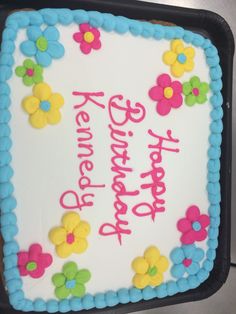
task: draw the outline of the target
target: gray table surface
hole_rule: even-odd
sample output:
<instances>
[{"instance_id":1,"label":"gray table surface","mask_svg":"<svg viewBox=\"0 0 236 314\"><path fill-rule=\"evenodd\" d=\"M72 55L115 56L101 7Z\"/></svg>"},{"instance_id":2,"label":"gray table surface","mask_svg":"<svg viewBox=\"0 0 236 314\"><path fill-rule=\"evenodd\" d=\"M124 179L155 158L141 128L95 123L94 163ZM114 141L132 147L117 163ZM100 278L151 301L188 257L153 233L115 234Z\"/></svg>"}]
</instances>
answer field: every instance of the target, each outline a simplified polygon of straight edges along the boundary
<instances>
[{"instance_id":1,"label":"gray table surface","mask_svg":"<svg viewBox=\"0 0 236 314\"><path fill-rule=\"evenodd\" d=\"M232 314L236 313L236 299L235 295L236 285L236 268L231 268L227 282L216 294L206 300L195 302L187 303L160 308L147 311L138 312L137 314L183 314L181 313L190 314ZM236 0L149 0L149 2L159 3L169 5L175 5L185 7L200 9L205 9L213 11L223 16L230 26L234 34L235 39L236 41ZM236 107L234 102L236 101L236 87L233 93L233 156L232 179L232 191L236 191L236 140L235 142L236 134ZM236 193L232 193L232 225L231 248L231 260L236 263L236 209L235 211L236 203ZM236 65L234 68L234 79L236 79Z\"/></svg>"}]
</instances>

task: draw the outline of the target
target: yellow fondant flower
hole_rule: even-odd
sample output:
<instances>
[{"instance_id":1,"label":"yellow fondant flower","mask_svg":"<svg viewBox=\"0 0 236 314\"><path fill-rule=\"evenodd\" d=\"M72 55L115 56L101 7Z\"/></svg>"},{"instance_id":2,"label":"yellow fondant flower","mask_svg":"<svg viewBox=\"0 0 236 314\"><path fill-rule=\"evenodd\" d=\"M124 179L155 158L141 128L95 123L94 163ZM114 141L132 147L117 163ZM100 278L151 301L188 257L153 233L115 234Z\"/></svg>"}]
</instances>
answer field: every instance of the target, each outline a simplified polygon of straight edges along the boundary
<instances>
[{"instance_id":1,"label":"yellow fondant flower","mask_svg":"<svg viewBox=\"0 0 236 314\"><path fill-rule=\"evenodd\" d=\"M73 253L78 254L83 253L87 249L88 245L86 238L90 232L90 225L85 221L81 221L79 213L73 212L67 212L62 218L62 226L53 228L49 233L49 238L51 242L55 245L57 255L62 258L65 258L69 256Z\"/></svg>"},{"instance_id":2,"label":"yellow fondant flower","mask_svg":"<svg viewBox=\"0 0 236 314\"><path fill-rule=\"evenodd\" d=\"M194 67L194 60L195 52L193 48L191 47L184 47L184 45L182 41L178 39L171 41L171 50L164 53L163 56L163 60L165 64L170 65L171 70L171 74L176 77L181 77L184 73L185 71L188 72L192 71Z\"/></svg>"},{"instance_id":3,"label":"yellow fondant flower","mask_svg":"<svg viewBox=\"0 0 236 314\"><path fill-rule=\"evenodd\" d=\"M164 256L160 255L160 251L154 245L145 250L143 257L138 257L134 259L132 263L132 267L136 274L134 276L132 281L134 286L139 289L143 289L147 286L157 286L161 284L163 280L163 274L168 268L169 264L168 259Z\"/></svg>"},{"instance_id":4,"label":"yellow fondant flower","mask_svg":"<svg viewBox=\"0 0 236 314\"><path fill-rule=\"evenodd\" d=\"M58 93L52 93L51 87L45 83L39 83L34 86L33 91L33 96L29 96L24 99L22 103L23 108L29 115L29 121L32 126L36 128L42 128L49 124L53 125L59 123L61 119L61 114L59 110L64 104L64 98Z\"/></svg>"}]
</instances>

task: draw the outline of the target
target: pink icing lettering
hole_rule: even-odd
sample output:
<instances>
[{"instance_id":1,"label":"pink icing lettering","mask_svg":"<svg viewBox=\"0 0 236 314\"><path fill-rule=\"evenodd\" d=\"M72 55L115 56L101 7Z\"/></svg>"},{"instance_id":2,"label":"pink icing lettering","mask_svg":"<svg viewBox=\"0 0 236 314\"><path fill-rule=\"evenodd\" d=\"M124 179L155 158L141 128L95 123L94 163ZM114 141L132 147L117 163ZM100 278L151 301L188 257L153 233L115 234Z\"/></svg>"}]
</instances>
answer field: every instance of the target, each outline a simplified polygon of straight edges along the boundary
<instances>
[{"instance_id":1,"label":"pink icing lettering","mask_svg":"<svg viewBox=\"0 0 236 314\"><path fill-rule=\"evenodd\" d=\"M89 196L91 198L95 197L94 196L94 194L83 194L81 197L81 201L80 198L76 192L72 190L67 190L69 191L65 191L61 196L59 201L62 208L66 209L67 210L73 210L77 209L82 210L83 207L92 206L93 206L93 202L91 201L92 200L88 201Z\"/></svg>"},{"instance_id":2,"label":"pink icing lettering","mask_svg":"<svg viewBox=\"0 0 236 314\"><path fill-rule=\"evenodd\" d=\"M85 174L84 170L83 169L83 168L87 171L89 172L93 170L94 167L92 162L89 160L85 160L81 162L79 168L81 175L84 176Z\"/></svg>"},{"instance_id":3,"label":"pink icing lettering","mask_svg":"<svg viewBox=\"0 0 236 314\"><path fill-rule=\"evenodd\" d=\"M105 108L105 105L104 105L100 103L92 97L103 97L104 95L104 93L102 92L80 92L74 91L72 94L75 96L80 96L84 98L83 100L80 104L76 104L74 107L74 109L78 109L82 107L88 103L89 102L94 104L99 107L103 109Z\"/></svg>"},{"instance_id":4,"label":"pink icing lettering","mask_svg":"<svg viewBox=\"0 0 236 314\"><path fill-rule=\"evenodd\" d=\"M87 112L83 111L79 111L76 115L75 120L76 120L76 124L80 127L81 126L80 117L82 121L82 122L87 123L90 121L90 117Z\"/></svg>"},{"instance_id":5,"label":"pink icing lettering","mask_svg":"<svg viewBox=\"0 0 236 314\"><path fill-rule=\"evenodd\" d=\"M127 121L130 121L134 123L138 123L142 121L145 117L146 113L144 106L137 102L132 108L131 101L129 100L124 101L126 102L120 103L124 98L122 95L116 95L112 97L111 97L108 104L109 115L112 122L114 124L118 126L121 126L127 123Z\"/></svg>"},{"instance_id":6,"label":"pink icing lettering","mask_svg":"<svg viewBox=\"0 0 236 314\"><path fill-rule=\"evenodd\" d=\"M149 204L149 203L144 202L139 204L138 204L133 207L132 210L133 214L139 217L142 217L151 216L151 218L154 222L156 215L156 213L160 212L164 212L165 210L165 208L163 207L159 207L155 206L155 207Z\"/></svg>"},{"instance_id":7,"label":"pink icing lettering","mask_svg":"<svg viewBox=\"0 0 236 314\"><path fill-rule=\"evenodd\" d=\"M101 185L95 184L91 184L91 180L86 176L84 176L80 178L79 181L79 187L83 190L87 188L104 188L105 186L105 184L99 184Z\"/></svg>"},{"instance_id":8,"label":"pink icing lettering","mask_svg":"<svg viewBox=\"0 0 236 314\"><path fill-rule=\"evenodd\" d=\"M122 242L122 235L129 235L131 234L131 230L122 228L121 226L121 222L117 222L116 225L115 225L108 223L103 224L99 229L99 234L103 236L107 236L116 235L121 246ZM125 221L122 221L123 226L124 225L126 225L129 223Z\"/></svg>"}]
</instances>

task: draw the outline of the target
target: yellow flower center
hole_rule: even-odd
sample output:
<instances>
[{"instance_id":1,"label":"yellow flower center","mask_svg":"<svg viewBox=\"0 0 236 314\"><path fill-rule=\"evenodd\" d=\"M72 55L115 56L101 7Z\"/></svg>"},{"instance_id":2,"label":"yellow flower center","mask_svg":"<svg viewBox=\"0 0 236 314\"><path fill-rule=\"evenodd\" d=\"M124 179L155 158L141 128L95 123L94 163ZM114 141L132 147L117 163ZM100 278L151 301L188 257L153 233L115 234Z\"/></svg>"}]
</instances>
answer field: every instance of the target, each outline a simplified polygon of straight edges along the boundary
<instances>
[{"instance_id":1,"label":"yellow flower center","mask_svg":"<svg viewBox=\"0 0 236 314\"><path fill-rule=\"evenodd\" d=\"M92 32L87 32L84 34L84 38L85 42L90 43L92 43L94 40L94 36Z\"/></svg>"},{"instance_id":2,"label":"yellow flower center","mask_svg":"<svg viewBox=\"0 0 236 314\"><path fill-rule=\"evenodd\" d=\"M164 94L165 98L170 99L173 95L173 89L170 87L166 87L164 90Z\"/></svg>"}]
</instances>

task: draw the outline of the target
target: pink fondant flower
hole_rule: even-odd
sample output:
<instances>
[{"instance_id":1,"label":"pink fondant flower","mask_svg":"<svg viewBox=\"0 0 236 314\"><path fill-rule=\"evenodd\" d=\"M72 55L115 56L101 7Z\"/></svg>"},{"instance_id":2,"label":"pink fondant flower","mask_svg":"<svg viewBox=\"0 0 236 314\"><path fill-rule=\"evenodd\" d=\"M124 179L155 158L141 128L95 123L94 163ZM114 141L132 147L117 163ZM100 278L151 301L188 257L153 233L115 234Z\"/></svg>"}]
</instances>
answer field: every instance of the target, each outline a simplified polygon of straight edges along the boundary
<instances>
[{"instance_id":1,"label":"pink fondant flower","mask_svg":"<svg viewBox=\"0 0 236 314\"><path fill-rule=\"evenodd\" d=\"M52 257L50 254L46 253L42 253L42 248L40 244L32 244L30 247L28 252L22 251L18 253L18 268L21 276L26 276L28 275L33 278L37 278L42 277L45 271L45 268L49 267L52 263Z\"/></svg>"},{"instance_id":2,"label":"pink fondant flower","mask_svg":"<svg viewBox=\"0 0 236 314\"><path fill-rule=\"evenodd\" d=\"M81 51L85 54L89 54L93 48L94 49L97 50L101 48L100 33L98 29L91 27L88 23L84 23L79 25L80 32L74 33L73 38L76 42L80 43L80 47Z\"/></svg>"},{"instance_id":3,"label":"pink fondant flower","mask_svg":"<svg viewBox=\"0 0 236 314\"><path fill-rule=\"evenodd\" d=\"M204 214L200 214L200 210L197 206L193 205L188 208L186 214L186 218L183 218L178 221L177 226L178 230L182 232L181 241L184 244L192 244L196 241L200 241L204 240L207 236L207 234L206 227L210 224L210 220L209 216Z\"/></svg>"},{"instance_id":4,"label":"pink fondant flower","mask_svg":"<svg viewBox=\"0 0 236 314\"><path fill-rule=\"evenodd\" d=\"M181 96L182 90L182 84L178 81L172 81L171 78L168 74L161 74L157 79L156 81L157 85L153 87L149 90L149 95L152 100L157 101L157 104L156 109L159 114L163 116L167 115L170 112L171 108L178 108L182 105L183 101L182 94Z\"/></svg>"}]
</instances>

